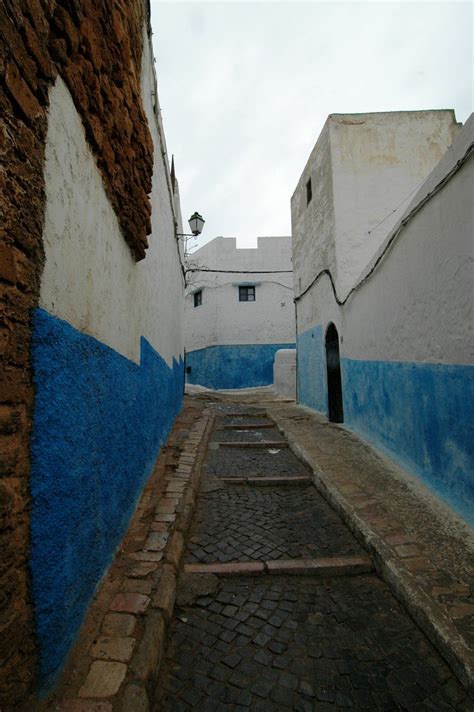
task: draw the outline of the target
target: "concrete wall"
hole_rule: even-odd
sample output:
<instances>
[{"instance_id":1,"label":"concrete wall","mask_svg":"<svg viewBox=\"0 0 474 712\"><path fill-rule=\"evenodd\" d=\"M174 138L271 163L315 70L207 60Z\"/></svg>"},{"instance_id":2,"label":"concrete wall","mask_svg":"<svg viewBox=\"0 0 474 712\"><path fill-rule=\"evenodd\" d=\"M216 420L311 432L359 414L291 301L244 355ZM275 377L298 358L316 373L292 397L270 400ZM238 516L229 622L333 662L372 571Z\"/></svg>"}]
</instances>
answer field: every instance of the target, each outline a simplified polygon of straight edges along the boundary
<instances>
[{"instance_id":1,"label":"concrete wall","mask_svg":"<svg viewBox=\"0 0 474 712\"><path fill-rule=\"evenodd\" d=\"M327 387L324 337L330 321L336 325L340 337L344 422L421 479L469 520L473 521L474 501L474 443L472 303L473 218L472 189L474 168L472 158L474 123L472 117L415 196L363 272L362 279L366 278L342 307L337 304L329 277L325 273L298 303L298 374L300 402L327 414Z\"/></svg>"},{"instance_id":2,"label":"concrete wall","mask_svg":"<svg viewBox=\"0 0 474 712\"><path fill-rule=\"evenodd\" d=\"M33 315L32 354L36 392L33 427L31 481L31 571L39 654L39 670L41 689L48 690L61 669L95 589L122 538L138 498L181 405L183 382L183 348L184 286L174 229L176 215L159 113L149 36L145 29L141 65L141 100L153 141L153 183L150 196L152 229L146 259L138 263L126 242L68 88L59 77L50 91L45 166L46 205L43 236L45 261L41 282L39 307Z\"/></svg>"},{"instance_id":3,"label":"concrete wall","mask_svg":"<svg viewBox=\"0 0 474 712\"><path fill-rule=\"evenodd\" d=\"M185 303L186 365L192 369L187 375L188 382L215 388L238 388L271 384L274 354L278 349L293 345L295 337L291 251L291 237L272 237L258 238L258 247L254 249L237 249L235 239L218 237L191 255L190 266L201 269L233 270L238 273L189 272ZM239 285L255 285L256 302L239 302ZM202 289L202 304L194 308L194 293ZM259 270L276 272L272 274L258 273ZM244 274L248 270L258 274Z\"/></svg>"},{"instance_id":4,"label":"concrete wall","mask_svg":"<svg viewBox=\"0 0 474 712\"><path fill-rule=\"evenodd\" d=\"M452 142L458 128L452 111L419 111L329 116L301 177L292 200L292 228L294 239L294 263L303 289L308 285L315 270L330 269L340 294L345 295L392 228L400 218L416 192ZM306 183L311 177L314 196L308 205L306 199ZM300 293L299 282L295 286L295 292Z\"/></svg>"}]
</instances>

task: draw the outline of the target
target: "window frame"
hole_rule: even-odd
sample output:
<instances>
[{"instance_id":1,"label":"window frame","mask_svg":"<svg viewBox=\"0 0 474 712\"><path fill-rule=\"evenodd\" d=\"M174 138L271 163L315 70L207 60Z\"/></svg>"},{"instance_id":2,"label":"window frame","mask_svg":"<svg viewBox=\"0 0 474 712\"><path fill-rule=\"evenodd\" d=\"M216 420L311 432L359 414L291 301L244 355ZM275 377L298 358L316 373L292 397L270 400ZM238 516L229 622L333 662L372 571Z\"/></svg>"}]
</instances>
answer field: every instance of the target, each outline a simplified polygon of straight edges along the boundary
<instances>
[{"instance_id":1,"label":"window frame","mask_svg":"<svg viewBox=\"0 0 474 712\"><path fill-rule=\"evenodd\" d=\"M195 291L193 295L193 300L194 308L196 308L202 305L203 301L202 300L202 296L203 290L201 289L196 291Z\"/></svg>"},{"instance_id":2,"label":"window frame","mask_svg":"<svg viewBox=\"0 0 474 712\"><path fill-rule=\"evenodd\" d=\"M256 302L256 285L239 285L239 302ZM252 290L251 294L254 297L249 299L249 290ZM245 293L245 298L244 296Z\"/></svg>"}]
</instances>

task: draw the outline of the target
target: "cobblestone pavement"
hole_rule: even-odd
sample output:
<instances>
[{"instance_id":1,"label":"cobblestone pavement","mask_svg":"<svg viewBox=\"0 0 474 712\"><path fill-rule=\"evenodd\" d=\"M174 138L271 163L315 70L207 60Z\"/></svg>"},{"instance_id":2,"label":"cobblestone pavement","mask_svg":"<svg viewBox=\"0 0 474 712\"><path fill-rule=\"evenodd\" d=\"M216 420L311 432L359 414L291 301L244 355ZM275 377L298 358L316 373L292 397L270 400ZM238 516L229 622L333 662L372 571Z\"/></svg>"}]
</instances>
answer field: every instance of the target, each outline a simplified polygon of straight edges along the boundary
<instances>
[{"instance_id":1,"label":"cobblestone pavement","mask_svg":"<svg viewBox=\"0 0 474 712\"><path fill-rule=\"evenodd\" d=\"M308 471L289 449L271 449L277 452L272 452L263 448L230 448L222 447L214 450L210 450L205 467L204 474L208 475L227 477L274 476L309 475Z\"/></svg>"},{"instance_id":2,"label":"cobblestone pavement","mask_svg":"<svg viewBox=\"0 0 474 712\"><path fill-rule=\"evenodd\" d=\"M316 581L291 577L276 577L223 579L218 594L196 598L195 606L179 610L172 629L172 639L161 681L157 709L172 712L199 708L201 712L227 710L249 710L265 712L276 710L295 710L299 711L352 709L389 710L472 710L465 692L446 665L376 576L359 576L353 578Z\"/></svg>"},{"instance_id":3,"label":"cobblestone pavement","mask_svg":"<svg viewBox=\"0 0 474 712\"><path fill-rule=\"evenodd\" d=\"M267 428L260 430L246 429L246 425L242 424L242 429L234 430L227 430L223 428L217 429L214 434L214 441L221 442L258 442L256 443L281 441L283 438L280 432L277 428Z\"/></svg>"},{"instance_id":4,"label":"cobblestone pavement","mask_svg":"<svg viewBox=\"0 0 474 712\"><path fill-rule=\"evenodd\" d=\"M290 558L321 557L344 554L361 554L362 550L348 529L312 485L304 487L251 487L247 485L225 485L218 483L215 491L201 492L188 543L186 561L202 563Z\"/></svg>"},{"instance_id":5,"label":"cobblestone pavement","mask_svg":"<svg viewBox=\"0 0 474 712\"><path fill-rule=\"evenodd\" d=\"M265 712L276 710L316 711L351 709L473 712L474 703L436 651L376 575L345 576L321 580L310 576L237 576L223 578L187 572L181 579L168 650L158 683L155 712L176 712L198 708L202 712L227 710ZM211 443L204 469L200 497L187 543L186 562L205 563L342 556L361 553L361 548L347 528L313 486L261 487L224 482L222 476L281 476L310 474L289 449L283 448L272 455L264 449L217 448ZM249 418L246 406L219 404L214 442L221 440L223 422L267 421L255 410ZM199 581L213 583L203 596Z\"/></svg>"}]
</instances>

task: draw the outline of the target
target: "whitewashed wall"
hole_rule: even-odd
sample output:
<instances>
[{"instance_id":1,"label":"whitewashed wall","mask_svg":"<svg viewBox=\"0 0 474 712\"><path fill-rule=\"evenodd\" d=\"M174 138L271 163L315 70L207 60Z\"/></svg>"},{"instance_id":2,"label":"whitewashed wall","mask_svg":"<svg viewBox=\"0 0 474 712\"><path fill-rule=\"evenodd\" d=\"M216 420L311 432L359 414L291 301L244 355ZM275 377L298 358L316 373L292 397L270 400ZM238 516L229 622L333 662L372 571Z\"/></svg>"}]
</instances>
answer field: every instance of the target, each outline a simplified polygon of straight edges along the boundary
<instances>
[{"instance_id":1,"label":"whitewashed wall","mask_svg":"<svg viewBox=\"0 0 474 712\"><path fill-rule=\"evenodd\" d=\"M292 199L295 276L298 271L295 289L296 294L307 286L316 272L325 268L330 269L341 297L345 295L406 209L423 182L439 161L452 142L459 127L452 111L417 111L329 116L304 170ZM306 204L306 182L312 178L313 197L311 203Z\"/></svg>"},{"instance_id":2,"label":"whitewashed wall","mask_svg":"<svg viewBox=\"0 0 474 712\"><path fill-rule=\"evenodd\" d=\"M148 37L145 33L142 66L142 99L154 145L154 168L151 198L152 210L152 228L146 258L136 263L120 231L118 221L106 194L94 157L86 141L83 126L65 83L59 77L51 91L45 168L46 210L44 231L45 265L41 284L40 305L52 315L62 318L81 331L95 337L138 364L140 357L140 337L144 336L169 365L183 353L183 279L179 263L170 190L169 173L162 151L166 146L159 130L160 114L155 88L153 63Z\"/></svg>"},{"instance_id":3,"label":"whitewashed wall","mask_svg":"<svg viewBox=\"0 0 474 712\"><path fill-rule=\"evenodd\" d=\"M234 238L217 237L192 255L190 263L198 266L224 270L265 271L282 270L275 274L234 274L197 272L189 275L190 286L186 289L186 350L190 351L220 344L254 344L293 343L295 338L292 265L291 260L291 237L259 237L257 249L238 249ZM239 288L240 284L254 284L256 288L256 302L239 302ZM202 289L203 304L195 309L193 294L197 289Z\"/></svg>"},{"instance_id":4,"label":"whitewashed wall","mask_svg":"<svg viewBox=\"0 0 474 712\"><path fill-rule=\"evenodd\" d=\"M472 192L474 181L474 121L471 117L411 201L356 282L357 288L342 307L338 305L328 276L324 274L298 303L298 377L300 402L326 413L328 402L324 337L330 321L336 325L340 342L344 422L419 477L471 522L474 509L474 404L474 348L472 306L474 290L474 222Z\"/></svg>"}]
</instances>

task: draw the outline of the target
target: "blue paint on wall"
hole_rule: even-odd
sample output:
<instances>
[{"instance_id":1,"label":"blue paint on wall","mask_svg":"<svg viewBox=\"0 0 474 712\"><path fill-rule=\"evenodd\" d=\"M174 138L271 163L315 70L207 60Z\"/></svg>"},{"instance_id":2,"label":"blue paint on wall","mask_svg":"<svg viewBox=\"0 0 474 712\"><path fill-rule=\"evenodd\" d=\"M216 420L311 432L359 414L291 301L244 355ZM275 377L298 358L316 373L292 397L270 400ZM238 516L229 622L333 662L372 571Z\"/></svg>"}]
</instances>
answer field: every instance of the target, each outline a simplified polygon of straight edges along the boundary
<instances>
[{"instance_id":1,"label":"blue paint on wall","mask_svg":"<svg viewBox=\"0 0 474 712\"><path fill-rule=\"evenodd\" d=\"M318 325L300 334L297 338L298 360L298 394L300 403L320 412L327 414L327 386L326 367L325 346L322 326Z\"/></svg>"},{"instance_id":2,"label":"blue paint on wall","mask_svg":"<svg viewBox=\"0 0 474 712\"><path fill-rule=\"evenodd\" d=\"M122 538L141 491L153 467L157 454L180 410L182 401L183 364L175 361L171 369L145 339L141 339L141 360L139 366L97 340L78 331L65 322L40 309L35 311L33 325L33 362L36 391L32 442L31 495L31 570L39 652L39 686L46 693L54 682L74 641L95 590Z\"/></svg>"},{"instance_id":3,"label":"blue paint on wall","mask_svg":"<svg viewBox=\"0 0 474 712\"><path fill-rule=\"evenodd\" d=\"M433 490L451 504L467 521L474 524L474 366L397 362L365 361L342 359L345 423L404 467L414 472Z\"/></svg>"},{"instance_id":4,"label":"blue paint on wall","mask_svg":"<svg viewBox=\"0 0 474 712\"><path fill-rule=\"evenodd\" d=\"M449 365L341 359L344 412L344 424L355 431L402 466L415 474L439 496L445 500L470 523L474 525L474 366ZM298 364L299 402L328 416L325 346L322 327L318 325L298 335Z\"/></svg>"},{"instance_id":5,"label":"blue paint on wall","mask_svg":"<svg viewBox=\"0 0 474 712\"><path fill-rule=\"evenodd\" d=\"M273 384L273 364L276 351L282 349L295 348L295 344L282 344L221 345L219 345L193 351L186 354L186 367L191 367L191 373L187 374L187 382L215 389L234 389L256 387Z\"/></svg>"}]
</instances>

